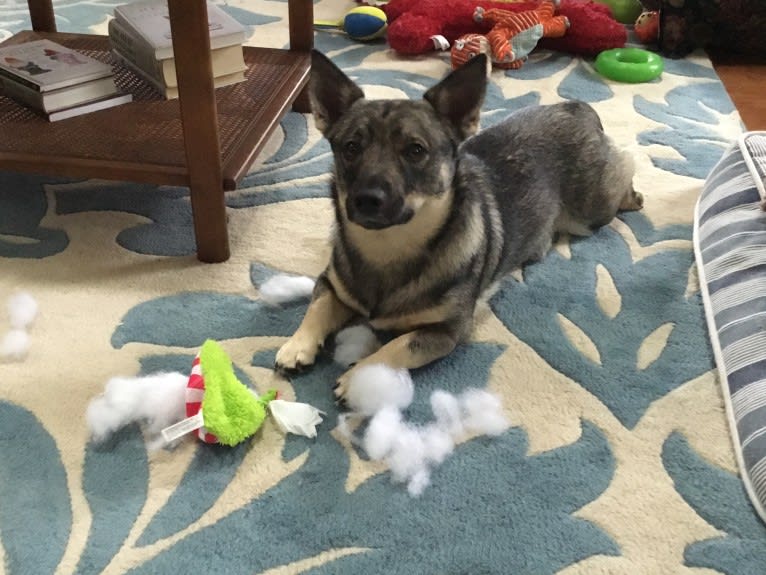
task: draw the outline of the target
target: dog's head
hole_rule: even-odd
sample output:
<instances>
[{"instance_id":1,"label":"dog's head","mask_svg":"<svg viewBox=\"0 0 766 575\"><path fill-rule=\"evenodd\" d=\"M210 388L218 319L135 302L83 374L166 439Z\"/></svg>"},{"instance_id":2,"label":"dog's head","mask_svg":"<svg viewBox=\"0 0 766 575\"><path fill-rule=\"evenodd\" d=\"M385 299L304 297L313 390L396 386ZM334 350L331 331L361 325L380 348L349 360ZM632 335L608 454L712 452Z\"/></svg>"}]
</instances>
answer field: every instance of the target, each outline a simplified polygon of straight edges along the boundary
<instances>
[{"instance_id":1,"label":"dog's head","mask_svg":"<svg viewBox=\"0 0 766 575\"><path fill-rule=\"evenodd\" d=\"M309 89L312 111L318 128L330 142L335 160L335 182L338 206L347 219L367 229L374 230L407 223L423 208L451 191L459 142L478 130L480 111L486 89L486 57L482 55L473 59L427 91L421 101L399 100L366 100L362 90L326 57L315 50L312 57L312 68Z\"/></svg>"}]
</instances>

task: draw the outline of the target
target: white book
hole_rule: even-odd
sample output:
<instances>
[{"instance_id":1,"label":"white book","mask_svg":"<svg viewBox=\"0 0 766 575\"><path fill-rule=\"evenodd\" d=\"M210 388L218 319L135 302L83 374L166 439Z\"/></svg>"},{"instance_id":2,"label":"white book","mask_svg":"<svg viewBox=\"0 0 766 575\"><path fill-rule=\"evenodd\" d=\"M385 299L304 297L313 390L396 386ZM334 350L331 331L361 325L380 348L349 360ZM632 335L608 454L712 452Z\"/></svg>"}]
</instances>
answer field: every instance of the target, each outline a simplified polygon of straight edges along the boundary
<instances>
[{"instance_id":1,"label":"white book","mask_svg":"<svg viewBox=\"0 0 766 575\"><path fill-rule=\"evenodd\" d=\"M151 76L160 84L165 87L177 88L175 58L157 60L154 55L154 49L140 37L130 33L121 22L113 18L108 22L108 33L111 46L114 50ZM241 44L211 50L211 61L213 76L218 77L247 70Z\"/></svg>"},{"instance_id":2,"label":"white book","mask_svg":"<svg viewBox=\"0 0 766 575\"><path fill-rule=\"evenodd\" d=\"M116 58L137 75L150 84L162 95L168 100L179 98L179 93L178 88L164 85L156 78L138 66L115 48L112 48L112 52ZM235 84L246 80L245 72L234 72L236 73L227 74L213 78L214 88L218 88Z\"/></svg>"},{"instance_id":3,"label":"white book","mask_svg":"<svg viewBox=\"0 0 766 575\"><path fill-rule=\"evenodd\" d=\"M166 0L143 0L114 7L114 17L133 33L142 36L154 49L155 58L159 60L173 58L172 38L167 4ZM244 27L220 8L211 2L207 2L208 22L211 49L216 49L237 44L241 44L246 40Z\"/></svg>"},{"instance_id":4,"label":"white book","mask_svg":"<svg viewBox=\"0 0 766 575\"><path fill-rule=\"evenodd\" d=\"M41 92L7 77L0 76L0 94L13 99L22 104L46 112L51 112L117 93L117 89L113 77L102 78L53 91Z\"/></svg>"},{"instance_id":5,"label":"white book","mask_svg":"<svg viewBox=\"0 0 766 575\"><path fill-rule=\"evenodd\" d=\"M113 75L111 66L49 40L37 40L0 48L0 75L13 79L36 91L45 92L63 88Z\"/></svg>"},{"instance_id":6,"label":"white book","mask_svg":"<svg viewBox=\"0 0 766 575\"><path fill-rule=\"evenodd\" d=\"M49 113L46 116L50 122L58 121L77 116L109 108L127 103L132 101L132 93L118 93L118 94L88 102L79 105Z\"/></svg>"}]
</instances>

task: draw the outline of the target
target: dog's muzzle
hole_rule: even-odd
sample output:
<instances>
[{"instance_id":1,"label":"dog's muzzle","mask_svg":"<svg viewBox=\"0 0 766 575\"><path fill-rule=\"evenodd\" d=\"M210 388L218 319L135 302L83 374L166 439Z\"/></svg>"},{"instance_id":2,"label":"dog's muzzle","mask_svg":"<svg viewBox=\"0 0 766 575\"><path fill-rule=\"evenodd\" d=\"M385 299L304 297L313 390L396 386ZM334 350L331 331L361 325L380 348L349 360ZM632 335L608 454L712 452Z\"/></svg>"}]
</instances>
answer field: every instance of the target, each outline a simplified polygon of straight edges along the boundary
<instances>
[{"instance_id":1,"label":"dog's muzzle","mask_svg":"<svg viewBox=\"0 0 766 575\"><path fill-rule=\"evenodd\" d=\"M356 191L347 197L346 206L349 219L353 222L368 229L380 229L405 223L411 219L413 214L411 210L405 206L401 198L388 193L380 187L367 187Z\"/></svg>"}]
</instances>

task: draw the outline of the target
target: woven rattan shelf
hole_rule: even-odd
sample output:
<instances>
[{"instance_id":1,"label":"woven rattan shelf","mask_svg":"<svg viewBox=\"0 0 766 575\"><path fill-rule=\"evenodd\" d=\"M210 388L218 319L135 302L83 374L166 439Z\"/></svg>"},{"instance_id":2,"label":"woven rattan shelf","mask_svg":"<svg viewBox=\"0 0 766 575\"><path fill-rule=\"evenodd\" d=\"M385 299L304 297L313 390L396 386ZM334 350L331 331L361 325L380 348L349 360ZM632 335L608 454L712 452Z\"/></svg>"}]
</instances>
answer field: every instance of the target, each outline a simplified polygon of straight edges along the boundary
<instances>
[{"instance_id":1,"label":"woven rattan shelf","mask_svg":"<svg viewBox=\"0 0 766 575\"><path fill-rule=\"evenodd\" d=\"M114 65L117 85L133 94L135 100L128 104L53 123L9 99L0 96L0 168L31 171L50 165L58 174L76 177L115 178L171 185L189 186L180 113L178 100L164 100L151 86L117 63L110 54L107 39L99 36L28 32L13 37L14 42L45 37ZM216 94L224 190L234 189L280 119L288 109L305 82L310 64L309 53L282 50L244 47L248 69L246 82L215 90Z\"/></svg>"},{"instance_id":2,"label":"woven rattan shelf","mask_svg":"<svg viewBox=\"0 0 766 575\"><path fill-rule=\"evenodd\" d=\"M53 123L11 100L0 96L0 170L186 186L190 187L199 259L210 262L223 261L229 258L223 190L234 190L290 106L306 113L308 107L304 89L310 71L310 49L313 43L311 0L288 0L291 50L245 47L246 82L212 90L205 0L168 0L179 81L180 100L165 100L148 85L112 58L107 37L56 32L51 0L28 0L34 31L22 31L3 43L18 43L45 37L115 66L117 86L134 94L131 103Z\"/></svg>"}]
</instances>

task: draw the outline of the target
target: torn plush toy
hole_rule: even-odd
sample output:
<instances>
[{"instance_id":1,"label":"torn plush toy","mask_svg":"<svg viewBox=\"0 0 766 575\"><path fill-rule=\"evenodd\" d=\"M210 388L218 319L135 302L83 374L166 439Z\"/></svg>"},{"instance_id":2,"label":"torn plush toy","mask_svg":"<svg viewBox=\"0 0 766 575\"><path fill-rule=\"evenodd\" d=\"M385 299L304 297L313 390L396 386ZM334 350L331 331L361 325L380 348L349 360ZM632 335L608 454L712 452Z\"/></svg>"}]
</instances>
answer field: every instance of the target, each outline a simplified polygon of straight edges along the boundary
<instances>
[{"instance_id":1,"label":"torn plush toy","mask_svg":"<svg viewBox=\"0 0 766 575\"><path fill-rule=\"evenodd\" d=\"M278 395L272 389L263 397L257 396L237 378L230 359L218 343L212 340L206 340L192 364L192 370L186 389L186 413L187 419L162 431L166 440L170 441L190 431L194 431L199 438L206 443L220 443L224 445L233 446L253 435L261 426L266 416L266 405Z\"/></svg>"},{"instance_id":2,"label":"torn plush toy","mask_svg":"<svg viewBox=\"0 0 766 575\"><path fill-rule=\"evenodd\" d=\"M253 435L261 426L266 416L267 405L279 428L285 433L300 434L311 438L316 437L316 427L322 420L320 411L309 404L280 400L276 391L270 390L260 397L237 379L230 360L218 343L208 339L195 359L186 392L186 407L187 419L178 424L183 433L193 429L199 438L208 443L220 443L226 445L235 445ZM163 434L169 441L174 435L166 429ZM190 425L200 425L196 429Z\"/></svg>"},{"instance_id":3,"label":"torn plush toy","mask_svg":"<svg viewBox=\"0 0 766 575\"><path fill-rule=\"evenodd\" d=\"M120 428L133 422L144 424L150 447L159 447L175 441L191 433L204 442L232 446L242 442L256 433L266 418L268 406L279 428L286 432L316 437L316 427L322 420L319 411L307 404L277 400L277 391L271 390L260 397L237 378L230 359L220 345L212 340L206 340L193 362L190 376L180 373L158 373L137 377L116 377L109 380L103 393L90 402L85 416L93 441L103 441Z\"/></svg>"}]
</instances>

